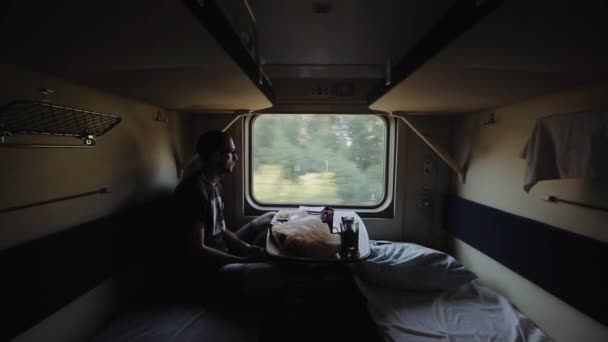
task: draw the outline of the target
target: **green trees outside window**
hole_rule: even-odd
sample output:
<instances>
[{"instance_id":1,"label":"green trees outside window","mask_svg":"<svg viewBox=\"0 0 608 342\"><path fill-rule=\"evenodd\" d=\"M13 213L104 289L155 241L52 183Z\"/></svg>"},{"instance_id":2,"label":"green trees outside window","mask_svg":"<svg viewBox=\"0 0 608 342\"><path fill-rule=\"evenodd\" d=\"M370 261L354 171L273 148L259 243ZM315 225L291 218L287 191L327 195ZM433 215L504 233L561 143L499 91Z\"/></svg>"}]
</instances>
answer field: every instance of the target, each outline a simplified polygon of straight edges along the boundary
<instances>
[{"instance_id":1,"label":"green trees outside window","mask_svg":"<svg viewBox=\"0 0 608 342\"><path fill-rule=\"evenodd\" d=\"M259 202L265 204L313 204L371 206L379 204L384 198L386 161L387 127L386 122L378 116L372 115L265 114L256 118L253 123L253 197Z\"/></svg>"}]
</instances>

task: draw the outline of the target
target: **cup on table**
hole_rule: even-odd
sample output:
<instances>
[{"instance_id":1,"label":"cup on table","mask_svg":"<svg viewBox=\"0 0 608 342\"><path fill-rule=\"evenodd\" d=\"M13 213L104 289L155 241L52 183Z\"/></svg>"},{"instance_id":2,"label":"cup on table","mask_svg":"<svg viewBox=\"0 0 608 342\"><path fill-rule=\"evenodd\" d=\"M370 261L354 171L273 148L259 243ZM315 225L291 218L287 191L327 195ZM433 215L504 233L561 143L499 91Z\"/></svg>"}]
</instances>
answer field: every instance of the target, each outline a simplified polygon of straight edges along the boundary
<instances>
[{"instance_id":1,"label":"cup on table","mask_svg":"<svg viewBox=\"0 0 608 342\"><path fill-rule=\"evenodd\" d=\"M341 253L343 257L350 258L356 257L359 253L358 248L359 222L353 217L342 217L341 230L341 240L342 242Z\"/></svg>"},{"instance_id":2,"label":"cup on table","mask_svg":"<svg viewBox=\"0 0 608 342\"><path fill-rule=\"evenodd\" d=\"M325 207L321 212L321 220L322 222L327 224L329 228L330 233L332 233L333 223L334 209L329 207Z\"/></svg>"}]
</instances>

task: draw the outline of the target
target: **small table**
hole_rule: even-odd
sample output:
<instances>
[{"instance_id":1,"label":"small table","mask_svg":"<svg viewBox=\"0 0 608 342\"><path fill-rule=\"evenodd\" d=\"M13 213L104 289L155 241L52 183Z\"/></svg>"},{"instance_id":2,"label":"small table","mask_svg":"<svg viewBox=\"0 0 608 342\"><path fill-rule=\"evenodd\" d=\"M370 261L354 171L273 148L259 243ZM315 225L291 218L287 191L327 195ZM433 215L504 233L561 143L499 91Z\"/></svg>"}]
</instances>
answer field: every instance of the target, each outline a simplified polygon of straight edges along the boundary
<instances>
[{"instance_id":1,"label":"small table","mask_svg":"<svg viewBox=\"0 0 608 342\"><path fill-rule=\"evenodd\" d=\"M370 248L369 237L364 223L360 217L352 210L334 210L332 233L337 233L341 229L339 229L342 217L354 217L359 223L359 233L358 238L359 256L352 258L342 258L338 253L331 258L320 258L296 257L287 255L282 252L276 242L269 228L266 241L266 250L269 255L276 260L310 262L330 262L339 263L358 262L367 258L370 253ZM271 224L278 222L275 216L271 222Z\"/></svg>"}]
</instances>

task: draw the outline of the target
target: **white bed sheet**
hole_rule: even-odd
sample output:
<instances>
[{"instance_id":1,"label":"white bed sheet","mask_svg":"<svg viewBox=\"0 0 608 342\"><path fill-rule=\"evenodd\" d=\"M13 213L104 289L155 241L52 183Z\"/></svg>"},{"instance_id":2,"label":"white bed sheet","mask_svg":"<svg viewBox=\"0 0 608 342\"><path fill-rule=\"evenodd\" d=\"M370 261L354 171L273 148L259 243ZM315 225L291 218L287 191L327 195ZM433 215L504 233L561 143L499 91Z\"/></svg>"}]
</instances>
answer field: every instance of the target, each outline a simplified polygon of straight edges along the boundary
<instances>
[{"instance_id":1,"label":"white bed sheet","mask_svg":"<svg viewBox=\"0 0 608 342\"><path fill-rule=\"evenodd\" d=\"M197 342L202 341L225 342L237 342L258 341L262 316L259 309L231 304L222 305L208 305L204 307L196 306L177 305L168 307L144 308L127 313L116 319L105 329L90 342Z\"/></svg>"},{"instance_id":2,"label":"white bed sheet","mask_svg":"<svg viewBox=\"0 0 608 342\"><path fill-rule=\"evenodd\" d=\"M369 313L386 341L405 342L449 341L454 342L487 341L496 342L551 341L535 324L515 309L504 297L481 285L477 279L454 290L430 293L388 290L371 285L355 277L356 282L368 302Z\"/></svg>"}]
</instances>

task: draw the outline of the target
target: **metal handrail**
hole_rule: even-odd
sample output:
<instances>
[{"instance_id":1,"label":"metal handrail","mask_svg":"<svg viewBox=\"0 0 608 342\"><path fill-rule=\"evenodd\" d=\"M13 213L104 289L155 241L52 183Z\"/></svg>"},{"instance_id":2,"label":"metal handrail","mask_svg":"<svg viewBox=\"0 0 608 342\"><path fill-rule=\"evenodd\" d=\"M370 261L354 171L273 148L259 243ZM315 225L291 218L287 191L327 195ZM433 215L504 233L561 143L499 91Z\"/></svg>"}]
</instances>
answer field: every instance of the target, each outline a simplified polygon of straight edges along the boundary
<instances>
[{"instance_id":1,"label":"metal handrail","mask_svg":"<svg viewBox=\"0 0 608 342\"><path fill-rule=\"evenodd\" d=\"M597 210L601 211L608 212L608 207L604 207L592 204L583 203L581 202L563 199L553 195L539 195L539 199L543 200L548 202L559 203L559 202L577 206L589 209Z\"/></svg>"},{"instance_id":2,"label":"metal handrail","mask_svg":"<svg viewBox=\"0 0 608 342\"><path fill-rule=\"evenodd\" d=\"M405 123L428 147L432 150L457 174L460 181L463 185L465 182L465 169L458 166L457 162L440 146L434 143L427 137L418 130L406 117L399 115L394 115L393 112L387 112L382 115L390 117L399 119Z\"/></svg>"},{"instance_id":3,"label":"metal handrail","mask_svg":"<svg viewBox=\"0 0 608 342\"><path fill-rule=\"evenodd\" d=\"M14 206L0 209L0 213L5 213L29 208L43 205L63 201L83 197L98 194L105 194L110 193L108 189L104 187L97 190L92 191L83 193L46 200L31 203L23 205Z\"/></svg>"}]
</instances>

